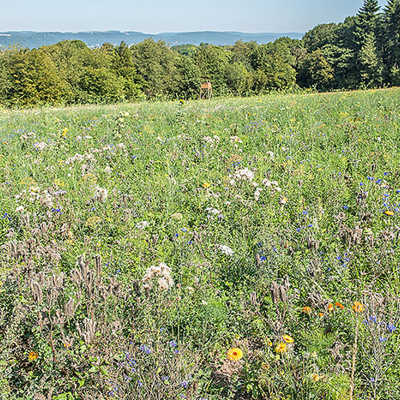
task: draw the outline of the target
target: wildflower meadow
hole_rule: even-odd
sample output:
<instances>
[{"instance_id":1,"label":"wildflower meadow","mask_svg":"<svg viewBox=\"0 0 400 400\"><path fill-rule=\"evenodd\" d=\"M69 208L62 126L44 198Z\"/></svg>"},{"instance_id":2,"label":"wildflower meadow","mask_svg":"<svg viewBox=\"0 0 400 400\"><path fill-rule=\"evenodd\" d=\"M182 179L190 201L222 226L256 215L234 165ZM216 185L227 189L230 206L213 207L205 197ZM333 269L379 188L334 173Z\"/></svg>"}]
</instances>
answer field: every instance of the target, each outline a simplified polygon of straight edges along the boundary
<instances>
[{"instance_id":1,"label":"wildflower meadow","mask_svg":"<svg viewBox=\"0 0 400 400\"><path fill-rule=\"evenodd\" d=\"M269 95L260 97L74 107L0 111L0 398L6 400L70 400L125 399L174 400L260 399L281 400L400 400L400 89L390 89L323 94Z\"/></svg>"}]
</instances>

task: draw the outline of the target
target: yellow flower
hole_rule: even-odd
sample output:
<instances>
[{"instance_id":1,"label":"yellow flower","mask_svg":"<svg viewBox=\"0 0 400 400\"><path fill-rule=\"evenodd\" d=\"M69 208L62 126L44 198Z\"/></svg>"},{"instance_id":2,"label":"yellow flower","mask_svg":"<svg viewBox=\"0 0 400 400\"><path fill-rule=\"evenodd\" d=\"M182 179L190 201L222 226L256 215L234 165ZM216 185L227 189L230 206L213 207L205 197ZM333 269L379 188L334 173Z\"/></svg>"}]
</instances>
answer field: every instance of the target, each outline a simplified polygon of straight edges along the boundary
<instances>
[{"instance_id":1,"label":"yellow flower","mask_svg":"<svg viewBox=\"0 0 400 400\"><path fill-rule=\"evenodd\" d=\"M387 210L383 213L389 216L393 216L394 214L394 212L392 211Z\"/></svg>"},{"instance_id":2,"label":"yellow flower","mask_svg":"<svg viewBox=\"0 0 400 400\"><path fill-rule=\"evenodd\" d=\"M65 137L68 131L68 128L64 128L61 134L62 137Z\"/></svg>"},{"instance_id":3,"label":"yellow flower","mask_svg":"<svg viewBox=\"0 0 400 400\"><path fill-rule=\"evenodd\" d=\"M363 304L357 301L353 304L352 308L354 312L363 312L365 307L364 306Z\"/></svg>"},{"instance_id":4,"label":"yellow flower","mask_svg":"<svg viewBox=\"0 0 400 400\"><path fill-rule=\"evenodd\" d=\"M278 344L275 348L276 353L282 353L286 352L287 346L287 344L283 342L282 342Z\"/></svg>"},{"instance_id":5,"label":"yellow flower","mask_svg":"<svg viewBox=\"0 0 400 400\"><path fill-rule=\"evenodd\" d=\"M86 222L86 225L90 227L93 227L98 224L101 220L101 218L97 216L92 216L94 217L89 217Z\"/></svg>"},{"instance_id":6,"label":"yellow flower","mask_svg":"<svg viewBox=\"0 0 400 400\"><path fill-rule=\"evenodd\" d=\"M282 197L280 200L280 204L285 205L288 201L289 200L285 197Z\"/></svg>"},{"instance_id":7,"label":"yellow flower","mask_svg":"<svg viewBox=\"0 0 400 400\"><path fill-rule=\"evenodd\" d=\"M202 184L203 188L207 188L206 189L210 187L212 185L210 183L206 182Z\"/></svg>"},{"instance_id":8,"label":"yellow flower","mask_svg":"<svg viewBox=\"0 0 400 400\"><path fill-rule=\"evenodd\" d=\"M227 357L229 360L236 361L240 360L243 356L243 353L241 349L237 348L230 348L227 353Z\"/></svg>"},{"instance_id":9,"label":"yellow flower","mask_svg":"<svg viewBox=\"0 0 400 400\"><path fill-rule=\"evenodd\" d=\"M333 311L334 309L334 307L332 303L331 302L328 306L328 311Z\"/></svg>"},{"instance_id":10,"label":"yellow flower","mask_svg":"<svg viewBox=\"0 0 400 400\"><path fill-rule=\"evenodd\" d=\"M318 382L319 381L321 377L317 374L312 374L312 375L311 377L314 382Z\"/></svg>"},{"instance_id":11,"label":"yellow flower","mask_svg":"<svg viewBox=\"0 0 400 400\"><path fill-rule=\"evenodd\" d=\"M302 308L302 312L307 314L310 315L312 310L311 307L307 306L305 306Z\"/></svg>"},{"instance_id":12,"label":"yellow flower","mask_svg":"<svg viewBox=\"0 0 400 400\"><path fill-rule=\"evenodd\" d=\"M318 313L319 317L323 317L324 315L324 313L320 312L319 311L319 315Z\"/></svg>"},{"instance_id":13,"label":"yellow flower","mask_svg":"<svg viewBox=\"0 0 400 400\"><path fill-rule=\"evenodd\" d=\"M38 353L33 351L32 351L30 352L29 352L28 356L28 360L31 361L35 361L38 357Z\"/></svg>"},{"instance_id":14,"label":"yellow flower","mask_svg":"<svg viewBox=\"0 0 400 400\"><path fill-rule=\"evenodd\" d=\"M291 336L287 335L283 335L283 340L287 343L293 343L294 341L294 340Z\"/></svg>"}]
</instances>

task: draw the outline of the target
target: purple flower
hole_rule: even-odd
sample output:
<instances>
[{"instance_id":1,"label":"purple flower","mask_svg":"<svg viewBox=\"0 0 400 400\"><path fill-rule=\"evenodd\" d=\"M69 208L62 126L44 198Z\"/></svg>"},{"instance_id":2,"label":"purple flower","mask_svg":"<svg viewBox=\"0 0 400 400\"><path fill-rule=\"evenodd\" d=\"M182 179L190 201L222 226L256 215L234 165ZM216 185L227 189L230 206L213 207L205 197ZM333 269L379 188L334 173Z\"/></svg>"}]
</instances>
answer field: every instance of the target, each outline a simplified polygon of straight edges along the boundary
<instances>
[{"instance_id":1,"label":"purple flower","mask_svg":"<svg viewBox=\"0 0 400 400\"><path fill-rule=\"evenodd\" d=\"M389 333L392 333L397 329L396 326L392 325L394 324L389 323L387 326L387 331L388 329Z\"/></svg>"},{"instance_id":2,"label":"purple flower","mask_svg":"<svg viewBox=\"0 0 400 400\"><path fill-rule=\"evenodd\" d=\"M147 354L150 354L151 353L151 349L147 346L143 344L138 348L142 351Z\"/></svg>"},{"instance_id":3,"label":"purple flower","mask_svg":"<svg viewBox=\"0 0 400 400\"><path fill-rule=\"evenodd\" d=\"M170 346L173 347L177 347L177 342L175 340L171 340L169 343Z\"/></svg>"},{"instance_id":4,"label":"purple flower","mask_svg":"<svg viewBox=\"0 0 400 400\"><path fill-rule=\"evenodd\" d=\"M181 384L182 387L186 389L187 389L189 385L188 381L183 381Z\"/></svg>"}]
</instances>

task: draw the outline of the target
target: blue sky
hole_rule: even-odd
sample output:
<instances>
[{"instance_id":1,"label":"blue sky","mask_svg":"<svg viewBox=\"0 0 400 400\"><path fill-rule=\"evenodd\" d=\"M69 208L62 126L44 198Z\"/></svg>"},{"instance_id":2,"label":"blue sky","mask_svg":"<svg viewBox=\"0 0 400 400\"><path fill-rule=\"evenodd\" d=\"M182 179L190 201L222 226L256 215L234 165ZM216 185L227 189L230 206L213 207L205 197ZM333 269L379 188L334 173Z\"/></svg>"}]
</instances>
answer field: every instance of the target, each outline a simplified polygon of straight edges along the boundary
<instances>
[{"instance_id":1,"label":"blue sky","mask_svg":"<svg viewBox=\"0 0 400 400\"><path fill-rule=\"evenodd\" d=\"M210 30L253 32L304 32L321 23L340 22L347 16L352 15L362 6L363 0L194 0L146 0L142 1L132 0L70 0L62 1L48 0L1 0L0 15L0 31L17 30L53 31L128 30L150 33ZM387 4L385 0L380 0L381 5Z\"/></svg>"}]
</instances>

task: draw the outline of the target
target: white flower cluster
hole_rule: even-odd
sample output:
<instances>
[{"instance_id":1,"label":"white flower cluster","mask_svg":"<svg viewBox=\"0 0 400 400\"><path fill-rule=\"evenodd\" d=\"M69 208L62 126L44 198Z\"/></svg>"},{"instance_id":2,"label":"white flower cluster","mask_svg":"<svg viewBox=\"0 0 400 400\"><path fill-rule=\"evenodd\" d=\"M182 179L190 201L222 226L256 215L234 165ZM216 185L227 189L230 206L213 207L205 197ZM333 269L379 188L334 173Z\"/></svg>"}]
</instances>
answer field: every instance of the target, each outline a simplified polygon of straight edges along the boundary
<instances>
[{"instance_id":1,"label":"white flower cluster","mask_svg":"<svg viewBox=\"0 0 400 400\"><path fill-rule=\"evenodd\" d=\"M95 193L93 199L95 201L105 202L108 196L108 192L107 189L96 186L95 189Z\"/></svg>"},{"instance_id":2,"label":"white flower cluster","mask_svg":"<svg viewBox=\"0 0 400 400\"><path fill-rule=\"evenodd\" d=\"M50 208L54 207L54 201L56 197L62 196L66 194L67 192L63 190L54 191L45 189L43 190L36 186L31 186L28 190L24 190L15 196L15 200L23 200L31 202L31 203L38 202L43 206ZM16 208L16 212L20 212L24 211L24 206L19 206Z\"/></svg>"},{"instance_id":3,"label":"white flower cluster","mask_svg":"<svg viewBox=\"0 0 400 400\"><path fill-rule=\"evenodd\" d=\"M173 286L174 282L171 276L171 269L164 263L160 263L159 266L152 266L148 268L143 279L143 286L147 291L153 287L153 279L158 277L158 284L161 290L167 290Z\"/></svg>"},{"instance_id":4,"label":"white flower cluster","mask_svg":"<svg viewBox=\"0 0 400 400\"><path fill-rule=\"evenodd\" d=\"M231 136L230 139L231 143L243 143L241 139L239 138L241 137L235 136Z\"/></svg>"},{"instance_id":5,"label":"white flower cluster","mask_svg":"<svg viewBox=\"0 0 400 400\"><path fill-rule=\"evenodd\" d=\"M259 187L257 187L254 193L254 197L255 201L258 201L261 193L263 189Z\"/></svg>"},{"instance_id":6,"label":"white flower cluster","mask_svg":"<svg viewBox=\"0 0 400 400\"><path fill-rule=\"evenodd\" d=\"M95 157L90 153L89 153L82 154L76 154L65 161L65 164L68 165L76 162L87 161L95 161Z\"/></svg>"},{"instance_id":7,"label":"white flower cluster","mask_svg":"<svg viewBox=\"0 0 400 400\"><path fill-rule=\"evenodd\" d=\"M38 143L34 143L34 145L32 145L36 148L34 149L41 151L45 149L48 145L44 142L36 142Z\"/></svg>"},{"instance_id":8,"label":"white flower cluster","mask_svg":"<svg viewBox=\"0 0 400 400\"><path fill-rule=\"evenodd\" d=\"M224 217L222 213L218 209L210 207L209 207L205 209L207 212L207 218L210 219L216 216L218 216L218 218L222 218Z\"/></svg>"},{"instance_id":9,"label":"white flower cluster","mask_svg":"<svg viewBox=\"0 0 400 400\"><path fill-rule=\"evenodd\" d=\"M139 222L134 226L138 229L143 230L149 226L150 225L148 221L143 221Z\"/></svg>"},{"instance_id":10,"label":"white flower cluster","mask_svg":"<svg viewBox=\"0 0 400 400\"><path fill-rule=\"evenodd\" d=\"M24 190L20 193L15 196L15 199L18 200L27 196L27 200L31 202L39 201L41 205L45 206L49 208L53 207L53 197L48 190L41 190L39 187L36 186L32 187L28 190Z\"/></svg>"},{"instance_id":11,"label":"white flower cluster","mask_svg":"<svg viewBox=\"0 0 400 400\"><path fill-rule=\"evenodd\" d=\"M229 247L225 245L217 245L217 248L224 254L228 256L232 256L234 253L234 251Z\"/></svg>"},{"instance_id":12,"label":"white flower cluster","mask_svg":"<svg viewBox=\"0 0 400 400\"><path fill-rule=\"evenodd\" d=\"M273 191L280 192L283 190L279 187L279 185L277 181L269 181L268 179L264 179L262 182L265 187Z\"/></svg>"},{"instance_id":13,"label":"white flower cluster","mask_svg":"<svg viewBox=\"0 0 400 400\"><path fill-rule=\"evenodd\" d=\"M233 187L236 183L236 181L247 181L252 182L254 178L254 172L248 169L249 168L245 168L237 171L233 174L229 175L230 181L230 183Z\"/></svg>"},{"instance_id":14,"label":"white flower cluster","mask_svg":"<svg viewBox=\"0 0 400 400\"><path fill-rule=\"evenodd\" d=\"M216 135L212 136L214 137L206 136L202 138L203 142L204 142L211 144L218 144L220 141L220 137Z\"/></svg>"},{"instance_id":15,"label":"white flower cluster","mask_svg":"<svg viewBox=\"0 0 400 400\"><path fill-rule=\"evenodd\" d=\"M34 132L29 132L27 133L20 136L22 137L19 137L23 140L26 140L32 138L34 138L36 136Z\"/></svg>"},{"instance_id":16,"label":"white flower cluster","mask_svg":"<svg viewBox=\"0 0 400 400\"><path fill-rule=\"evenodd\" d=\"M83 137L79 135L79 136L76 137L76 140L79 141L84 140L82 139L89 140L93 138L93 137L89 135L83 136Z\"/></svg>"},{"instance_id":17,"label":"white flower cluster","mask_svg":"<svg viewBox=\"0 0 400 400\"><path fill-rule=\"evenodd\" d=\"M124 143L119 143L115 145L111 144L106 145L102 148L94 148L83 154L83 155L78 153L71 157L66 160L64 164L69 165L76 162L89 161L95 162L96 160L95 156L93 155L97 153L108 152L113 152L117 149L119 149L124 150L126 147Z\"/></svg>"}]
</instances>

